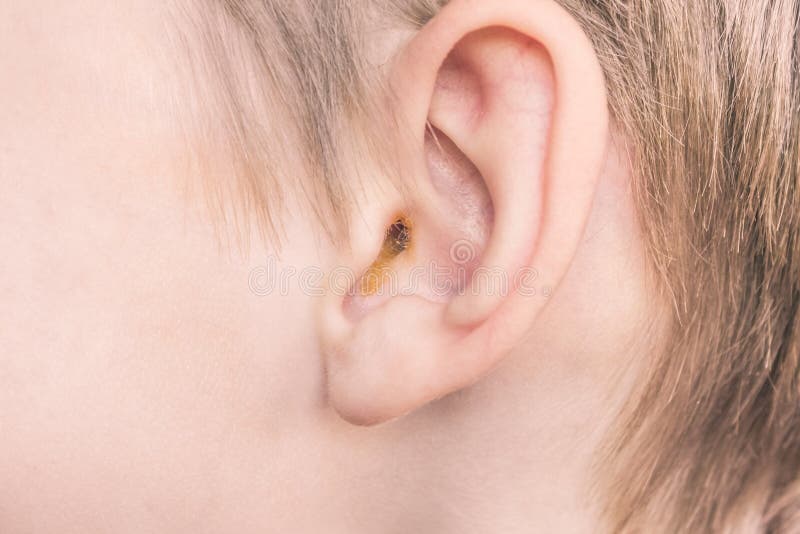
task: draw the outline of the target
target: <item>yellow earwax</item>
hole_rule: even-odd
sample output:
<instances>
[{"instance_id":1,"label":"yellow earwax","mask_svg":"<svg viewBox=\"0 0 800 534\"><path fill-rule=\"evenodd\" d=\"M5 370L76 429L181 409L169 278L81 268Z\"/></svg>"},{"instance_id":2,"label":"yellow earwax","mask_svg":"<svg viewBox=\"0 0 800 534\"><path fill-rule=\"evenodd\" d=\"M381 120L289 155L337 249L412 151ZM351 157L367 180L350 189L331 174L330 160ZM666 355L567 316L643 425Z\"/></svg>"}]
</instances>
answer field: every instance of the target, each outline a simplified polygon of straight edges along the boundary
<instances>
[{"instance_id":1,"label":"yellow earwax","mask_svg":"<svg viewBox=\"0 0 800 534\"><path fill-rule=\"evenodd\" d=\"M389 266L394 259L410 247L411 233L411 225L406 217L400 215L387 230L381 249L376 259L361 279L360 290L362 296L374 295L383 285L389 275Z\"/></svg>"}]
</instances>

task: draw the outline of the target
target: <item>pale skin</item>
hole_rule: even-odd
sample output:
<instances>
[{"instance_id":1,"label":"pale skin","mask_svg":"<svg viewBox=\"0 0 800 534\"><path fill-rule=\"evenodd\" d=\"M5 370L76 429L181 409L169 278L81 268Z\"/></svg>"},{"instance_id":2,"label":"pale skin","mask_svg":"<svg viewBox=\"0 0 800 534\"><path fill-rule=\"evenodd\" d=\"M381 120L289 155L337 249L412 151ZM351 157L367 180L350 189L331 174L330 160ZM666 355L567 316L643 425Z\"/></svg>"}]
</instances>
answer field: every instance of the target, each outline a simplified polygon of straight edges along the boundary
<instances>
[{"instance_id":1,"label":"pale skin","mask_svg":"<svg viewBox=\"0 0 800 534\"><path fill-rule=\"evenodd\" d=\"M416 261L447 257L450 243L465 235L484 236L482 261L509 270L534 266L542 277L537 295L398 296L353 317L339 295L314 296L291 283L286 294L255 295L248 278L275 250L254 236L248 254L219 246L218 232L203 204L184 192L193 179L177 163L185 149L171 110L171 83L161 1L82 2L0 2L0 250L0 515L0 532L316 532L335 533L420 532L597 532L599 499L591 494L592 460L631 379L629 363L643 360L650 349L642 325L653 312L622 142L611 136L603 81L592 49L570 16L546 1L533 13L526 1L482 8L456 1L410 41L399 44L388 76L403 96L398 105L412 132L406 174L419 182L411 198L366 189L366 209L354 217L351 250L330 245L310 217L286 217L286 242L276 269L345 266L362 273L377 254L385 228L399 210L415 214ZM463 228L448 218L447 190L434 193L422 137L427 119L448 136L480 172L495 212L488 229ZM450 51L461 61L444 64Z\"/></svg>"}]
</instances>

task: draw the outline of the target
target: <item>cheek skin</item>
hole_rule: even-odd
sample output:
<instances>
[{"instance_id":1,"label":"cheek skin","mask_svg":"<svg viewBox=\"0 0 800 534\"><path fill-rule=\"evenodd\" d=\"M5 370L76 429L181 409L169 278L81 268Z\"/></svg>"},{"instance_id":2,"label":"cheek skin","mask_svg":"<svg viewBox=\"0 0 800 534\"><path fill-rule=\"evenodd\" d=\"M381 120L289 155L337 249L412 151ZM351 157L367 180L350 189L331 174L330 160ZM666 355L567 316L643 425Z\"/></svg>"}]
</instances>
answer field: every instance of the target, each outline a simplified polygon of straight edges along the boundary
<instances>
[{"instance_id":1,"label":"cheek skin","mask_svg":"<svg viewBox=\"0 0 800 534\"><path fill-rule=\"evenodd\" d=\"M0 507L0 532L101 532L115 525L133 532L192 532L201 517L209 531L246 532L246 522L270 525L296 502L308 502L310 510L325 505L304 494L316 475L325 480L325 437L310 425L287 425L321 409L321 372L310 296L298 288L297 275L282 289L260 297L248 285L250 272L276 254L259 243L251 243L249 258L221 245L201 201L186 196L184 184L195 178L172 160L186 153L185 139L169 120L168 77L133 38L161 30L161 2L102 2L89 0L79 5L0 2L0 20L31 22L5 24L0 37L0 95L0 175L0 246L6 257L0 264ZM314 230L301 221L286 222L286 246L275 268L277 274L320 264ZM214 517L231 514L215 528ZM275 530L294 531L293 525L283 524Z\"/></svg>"}]
</instances>

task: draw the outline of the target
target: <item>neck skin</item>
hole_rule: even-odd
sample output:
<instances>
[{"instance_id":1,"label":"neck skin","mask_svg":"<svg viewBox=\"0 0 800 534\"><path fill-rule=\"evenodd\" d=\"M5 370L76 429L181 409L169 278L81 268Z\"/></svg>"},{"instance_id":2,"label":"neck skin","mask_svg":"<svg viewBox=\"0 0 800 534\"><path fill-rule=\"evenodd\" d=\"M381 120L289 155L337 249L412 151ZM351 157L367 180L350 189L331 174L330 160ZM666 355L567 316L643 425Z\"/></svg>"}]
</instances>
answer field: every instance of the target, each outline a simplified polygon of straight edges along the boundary
<instances>
[{"instance_id":1,"label":"neck skin","mask_svg":"<svg viewBox=\"0 0 800 534\"><path fill-rule=\"evenodd\" d=\"M601 438L608 425L605 389L588 370L569 369L575 362L534 373L534 367L520 355L479 385L447 398L414 415L381 428L378 435L367 436L369 429L350 429L347 442L357 438L368 443L375 454L355 457L353 469L364 473L352 485L360 485L349 503L358 519L341 532L396 532L437 532L594 532L598 519L590 490L592 462ZM575 391L568 397L552 385L568 383Z\"/></svg>"}]
</instances>

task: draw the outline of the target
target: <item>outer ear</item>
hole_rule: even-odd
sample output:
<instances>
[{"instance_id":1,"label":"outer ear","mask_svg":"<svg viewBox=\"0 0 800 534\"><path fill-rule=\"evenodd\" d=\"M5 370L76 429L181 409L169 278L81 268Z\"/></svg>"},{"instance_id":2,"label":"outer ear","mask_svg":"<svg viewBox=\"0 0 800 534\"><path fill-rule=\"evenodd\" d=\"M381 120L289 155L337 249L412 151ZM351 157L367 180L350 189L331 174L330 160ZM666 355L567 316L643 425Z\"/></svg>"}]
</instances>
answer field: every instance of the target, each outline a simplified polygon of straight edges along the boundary
<instances>
[{"instance_id":1,"label":"outer ear","mask_svg":"<svg viewBox=\"0 0 800 534\"><path fill-rule=\"evenodd\" d=\"M398 97L398 112L412 132L405 174L415 181L407 201L374 194L371 213L361 214L354 238L355 254L341 260L359 274L348 297L332 290L323 305L321 325L330 403L345 419L362 424L382 422L477 381L526 336L546 300L521 285L534 267L542 282L555 289L574 257L592 205L596 184L604 166L608 140L608 121L604 79L591 44L575 20L553 1L506 0L502 2L454 0L404 46L392 68L391 84ZM365 277L375 276L375 258L382 268L390 267L396 283L382 295L363 294ZM451 278L431 282L431 263ZM399 218L403 222L400 235L408 242L398 246L398 228L390 225ZM384 236L383 228L396 228Z\"/></svg>"}]
</instances>

